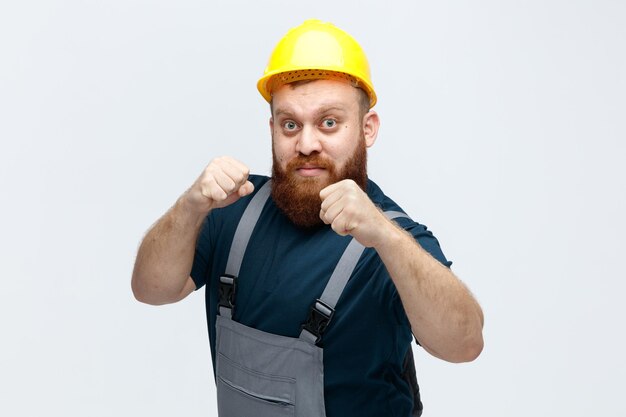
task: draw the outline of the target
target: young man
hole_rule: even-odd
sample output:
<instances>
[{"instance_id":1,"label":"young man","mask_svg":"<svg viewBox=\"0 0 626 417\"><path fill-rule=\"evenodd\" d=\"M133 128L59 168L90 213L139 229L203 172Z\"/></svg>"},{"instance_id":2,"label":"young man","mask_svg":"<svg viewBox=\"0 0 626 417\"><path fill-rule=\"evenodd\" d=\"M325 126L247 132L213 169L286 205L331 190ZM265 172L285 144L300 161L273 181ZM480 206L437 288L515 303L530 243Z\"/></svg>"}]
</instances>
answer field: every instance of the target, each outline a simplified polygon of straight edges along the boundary
<instances>
[{"instance_id":1,"label":"young man","mask_svg":"<svg viewBox=\"0 0 626 417\"><path fill-rule=\"evenodd\" d=\"M221 416L414 416L422 413L410 346L413 336L424 349L436 357L453 362L472 361L482 351L482 311L466 287L452 273L435 237L423 226L413 221L367 177L366 153L376 140L380 121L372 107L376 102L366 57L354 39L331 24L311 20L291 30L276 47L257 88L272 107L270 122L273 156L272 178L251 175L245 164L230 157L214 158L197 180L145 236L138 254L131 284L137 300L152 304L175 303L206 284L207 318L218 393L218 408Z\"/></svg>"}]
</instances>

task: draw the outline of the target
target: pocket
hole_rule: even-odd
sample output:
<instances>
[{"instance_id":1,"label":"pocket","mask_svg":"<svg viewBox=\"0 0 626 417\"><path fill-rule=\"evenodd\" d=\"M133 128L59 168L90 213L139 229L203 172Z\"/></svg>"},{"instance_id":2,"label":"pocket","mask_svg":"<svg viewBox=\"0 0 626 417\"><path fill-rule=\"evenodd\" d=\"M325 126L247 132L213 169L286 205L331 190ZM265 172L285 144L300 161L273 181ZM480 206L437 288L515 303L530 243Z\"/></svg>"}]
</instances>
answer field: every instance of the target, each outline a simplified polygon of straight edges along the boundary
<instances>
[{"instance_id":1,"label":"pocket","mask_svg":"<svg viewBox=\"0 0 626 417\"><path fill-rule=\"evenodd\" d=\"M220 353L218 357L218 376L217 380L218 400L218 408L220 417L244 417L295 416L295 390L296 380L289 377L271 375L241 366Z\"/></svg>"},{"instance_id":2,"label":"pocket","mask_svg":"<svg viewBox=\"0 0 626 417\"><path fill-rule=\"evenodd\" d=\"M295 406L276 398L263 396L241 387L236 387L230 382L218 376L217 385L218 407L218 413L220 417L295 417Z\"/></svg>"}]
</instances>

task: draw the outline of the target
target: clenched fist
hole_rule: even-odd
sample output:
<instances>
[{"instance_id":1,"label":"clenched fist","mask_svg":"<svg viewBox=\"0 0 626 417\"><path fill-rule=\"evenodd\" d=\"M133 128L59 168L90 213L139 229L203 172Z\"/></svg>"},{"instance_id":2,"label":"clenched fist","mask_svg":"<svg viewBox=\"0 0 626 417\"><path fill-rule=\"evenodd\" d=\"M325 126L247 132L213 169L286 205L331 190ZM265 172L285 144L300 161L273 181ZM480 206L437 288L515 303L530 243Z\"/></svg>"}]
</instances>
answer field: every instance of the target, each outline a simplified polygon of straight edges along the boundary
<instances>
[{"instance_id":1,"label":"clenched fist","mask_svg":"<svg viewBox=\"0 0 626 417\"><path fill-rule=\"evenodd\" d=\"M321 189L320 196L322 201L320 213L320 218L341 236L352 235L358 242L367 247L374 247L384 239L387 227L395 227L374 204L363 190L352 180L344 180Z\"/></svg>"},{"instance_id":2,"label":"clenched fist","mask_svg":"<svg viewBox=\"0 0 626 417\"><path fill-rule=\"evenodd\" d=\"M207 213L213 209L218 208L225 207L235 202L241 197L251 194L254 190L253 184L248 180L249 172L249 168L242 163L228 156L213 159L200 176L190 188L183 196L188 207L192 210L201 213Z\"/></svg>"}]
</instances>

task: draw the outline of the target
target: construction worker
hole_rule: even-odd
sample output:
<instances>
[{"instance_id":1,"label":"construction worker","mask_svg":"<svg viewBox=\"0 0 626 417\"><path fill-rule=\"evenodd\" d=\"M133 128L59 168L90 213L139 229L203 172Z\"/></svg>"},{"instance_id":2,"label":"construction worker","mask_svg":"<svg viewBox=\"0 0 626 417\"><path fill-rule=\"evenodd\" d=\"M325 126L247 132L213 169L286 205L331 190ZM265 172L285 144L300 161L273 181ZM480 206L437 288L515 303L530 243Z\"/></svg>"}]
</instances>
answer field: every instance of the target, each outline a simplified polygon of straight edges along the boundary
<instances>
[{"instance_id":1,"label":"construction worker","mask_svg":"<svg viewBox=\"0 0 626 417\"><path fill-rule=\"evenodd\" d=\"M231 157L214 158L195 182L145 236L138 253L131 285L137 300L151 304L175 303L206 285L206 311L220 417L307 416L419 416L422 410L411 348L413 338L429 353L450 363L475 360L483 348L481 308L463 283L453 274L436 238L422 225L413 220L366 175L366 154L376 140L380 122L378 114L371 109L377 102L365 53L352 37L331 24L311 19L289 31L278 43L257 86L263 98L269 102L273 158L272 178L250 174L246 164ZM406 183L412 193L417 186Z\"/></svg>"}]
</instances>

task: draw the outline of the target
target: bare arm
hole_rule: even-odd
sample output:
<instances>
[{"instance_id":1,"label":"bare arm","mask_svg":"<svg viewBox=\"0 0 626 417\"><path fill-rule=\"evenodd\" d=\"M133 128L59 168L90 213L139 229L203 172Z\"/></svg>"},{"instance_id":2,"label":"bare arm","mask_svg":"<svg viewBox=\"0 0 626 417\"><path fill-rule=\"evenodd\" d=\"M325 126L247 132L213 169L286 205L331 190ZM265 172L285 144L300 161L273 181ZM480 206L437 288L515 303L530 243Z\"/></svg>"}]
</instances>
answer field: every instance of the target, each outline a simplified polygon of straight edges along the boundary
<instances>
[{"instance_id":1,"label":"bare arm","mask_svg":"<svg viewBox=\"0 0 626 417\"><path fill-rule=\"evenodd\" d=\"M402 301L414 335L428 352L437 357L452 362L462 362L474 360L481 353L483 346L482 330L483 326L483 316L481 308L463 283L446 267L434 258L418 244L412 236L385 218L381 223L381 233L385 236L375 247L394 282Z\"/></svg>"},{"instance_id":2,"label":"bare arm","mask_svg":"<svg viewBox=\"0 0 626 417\"><path fill-rule=\"evenodd\" d=\"M483 347L482 329L483 325L483 316L481 308L463 283L447 268L435 259L415 242L414 238L385 217L374 205L365 193L352 181L346 180L327 187L320 194L322 201L320 217L339 234L344 235L350 234L362 244L376 249L396 286L414 334L424 348L434 356L452 362L462 362L474 360L480 353Z\"/></svg>"},{"instance_id":3,"label":"bare arm","mask_svg":"<svg viewBox=\"0 0 626 417\"><path fill-rule=\"evenodd\" d=\"M205 216L191 211L185 207L185 200L181 197L175 204L148 232L140 246L135 263L132 279L131 286L136 299L142 302L156 305L172 303L180 300L193 291L195 287L189 277L194 256L195 244L201 224Z\"/></svg>"},{"instance_id":4,"label":"bare arm","mask_svg":"<svg viewBox=\"0 0 626 417\"><path fill-rule=\"evenodd\" d=\"M184 298L196 288L190 277L196 242L202 223L212 209L226 206L251 193L255 187L248 181L249 170L245 165L229 157L222 157L214 160L206 167L202 174L196 181L177 201L174 205L149 231L140 245L132 277L131 286L136 299L145 303L157 305L176 302Z\"/></svg>"}]
</instances>

